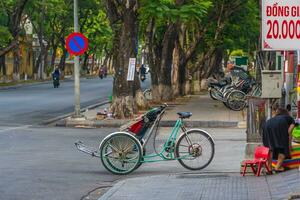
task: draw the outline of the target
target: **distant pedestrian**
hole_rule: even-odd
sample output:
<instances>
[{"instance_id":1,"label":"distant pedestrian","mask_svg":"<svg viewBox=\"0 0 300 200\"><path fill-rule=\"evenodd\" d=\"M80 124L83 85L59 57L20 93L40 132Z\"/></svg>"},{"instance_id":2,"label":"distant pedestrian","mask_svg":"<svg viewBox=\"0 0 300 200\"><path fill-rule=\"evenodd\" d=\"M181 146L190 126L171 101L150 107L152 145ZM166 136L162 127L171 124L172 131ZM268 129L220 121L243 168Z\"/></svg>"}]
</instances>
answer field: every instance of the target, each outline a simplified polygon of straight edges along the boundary
<instances>
[{"instance_id":1,"label":"distant pedestrian","mask_svg":"<svg viewBox=\"0 0 300 200\"><path fill-rule=\"evenodd\" d=\"M283 160L290 157L290 155L292 138L291 134L294 127L295 123L294 119L290 116L287 110L282 108L275 108L276 110L273 109L273 117L266 122L263 128L262 141L263 139L263 145L269 148L271 152L270 157L268 163L269 167L272 168L272 158L277 160L277 164L275 167L275 171L284 171L284 168L282 166Z\"/></svg>"}]
</instances>

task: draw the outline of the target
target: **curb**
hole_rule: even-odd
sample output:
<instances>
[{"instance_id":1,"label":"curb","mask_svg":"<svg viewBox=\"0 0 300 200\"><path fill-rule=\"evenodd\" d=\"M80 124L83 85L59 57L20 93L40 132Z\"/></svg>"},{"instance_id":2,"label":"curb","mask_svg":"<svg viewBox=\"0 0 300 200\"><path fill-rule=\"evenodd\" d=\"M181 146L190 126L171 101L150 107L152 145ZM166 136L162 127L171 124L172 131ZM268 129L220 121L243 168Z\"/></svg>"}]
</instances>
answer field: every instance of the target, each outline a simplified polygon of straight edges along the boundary
<instances>
[{"instance_id":1,"label":"curb","mask_svg":"<svg viewBox=\"0 0 300 200\"><path fill-rule=\"evenodd\" d=\"M47 120L41 123L41 125L47 125L52 123L56 121L59 121L56 124L56 126L65 127L69 127L67 126L66 125L66 119L64 118L67 118L73 115L73 111L72 113L70 113L60 116ZM93 109L100 106L110 103L110 101L105 101L103 102L97 103L86 107L81 109L81 113L86 111L87 110ZM76 124L76 122L80 123L82 122L87 123L84 121L89 121L87 120L73 120L74 124ZM73 127L75 127L74 125Z\"/></svg>"},{"instance_id":2,"label":"curb","mask_svg":"<svg viewBox=\"0 0 300 200\"><path fill-rule=\"evenodd\" d=\"M130 122L132 120L103 120L99 121L85 120L76 120L64 119L56 123L56 126L65 127L78 127L76 126L85 127L83 126L98 128L107 127L114 128L118 128L125 124ZM191 128L201 127L204 128L239 128L238 126L238 122L224 121L185 121L184 123L186 127ZM160 127L173 127L176 122L176 120L164 120L159 123Z\"/></svg>"},{"instance_id":3,"label":"curb","mask_svg":"<svg viewBox=\"0 0 300 200\"><path fill-rule=\"evenodd\" d=\"M126 183L126 179L124 180L122 180L118 182L114 185L101 196L98 200L103 200L108 199L116 192Z\"/></svg>"}]
</instances>

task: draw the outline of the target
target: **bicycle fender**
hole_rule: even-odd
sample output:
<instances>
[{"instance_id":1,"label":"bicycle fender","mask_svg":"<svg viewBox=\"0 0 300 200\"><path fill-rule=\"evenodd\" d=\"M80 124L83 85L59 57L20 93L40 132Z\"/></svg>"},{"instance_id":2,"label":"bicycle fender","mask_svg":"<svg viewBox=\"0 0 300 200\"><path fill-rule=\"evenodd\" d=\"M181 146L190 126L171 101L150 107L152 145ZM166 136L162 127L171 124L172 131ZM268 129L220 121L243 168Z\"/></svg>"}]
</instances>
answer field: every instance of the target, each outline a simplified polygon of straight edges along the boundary
<instances>
[{"instance_id":1,"label":"bicycle fender","mask_svg":"<svg viewBox=\"0 0 300 200\"><path fill-rule=\"evenodd\" d=\"M142 156L143 154L143 148L140 142L136 137L131 134L127 132L122 132L118 131L120 132L114 132L106 136L101 142L99 146L99 150L105 140L113 135L117 134L121 134L119 133L127 135L131 137L139 144L141 150Z\"/></svg>"},{"instance_id":2,"label":"bicycle fender","mask_svg":"<svg viewBox=\"0 0 300 200\"><path fill-rule=\"evenodd\" d=\"M206 131L202 129L191 129L187 130L187 133L193 131L198 131L206 133L211 139L214 145L215 145L215 143L214 138L210 135L212 134L210 134Z\"/></svg>"}]
</instances>

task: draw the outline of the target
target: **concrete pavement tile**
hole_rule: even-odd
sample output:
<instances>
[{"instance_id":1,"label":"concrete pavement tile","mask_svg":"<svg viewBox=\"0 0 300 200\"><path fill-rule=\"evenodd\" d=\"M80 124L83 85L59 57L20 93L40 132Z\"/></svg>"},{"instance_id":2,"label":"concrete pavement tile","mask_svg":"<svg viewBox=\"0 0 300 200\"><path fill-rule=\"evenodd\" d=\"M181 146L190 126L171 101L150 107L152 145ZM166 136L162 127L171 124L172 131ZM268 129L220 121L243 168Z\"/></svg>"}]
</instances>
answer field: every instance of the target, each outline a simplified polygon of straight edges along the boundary
<instances>
[{"instance_id":1,"label":"concrete pavement tile","mask_svg":"<svg viewBox=\"0 0 300 200\"><path fill-rule=\"evenodd\" d=\"M288 195L292 194L287 187L280 187L278 192L273 191L266 182L267 178L265 177L250 177L230 176L226 177L222 176L218 177L214 175L212 178L207 177L201 178L198 177L194 178L182 178L182 176L167 176L162 176L128 179L121 189L113 193L110 199L115 199L119 198L126 199L183 199L187 198L192 200L195 199L237 199L278 199L287 198ZM273 177L276 181L274 183L279 180L277 177ZM282 186L284 182L280 181ZM269 195L273 192L273 195Z\"/></svg>"}]
</instances>

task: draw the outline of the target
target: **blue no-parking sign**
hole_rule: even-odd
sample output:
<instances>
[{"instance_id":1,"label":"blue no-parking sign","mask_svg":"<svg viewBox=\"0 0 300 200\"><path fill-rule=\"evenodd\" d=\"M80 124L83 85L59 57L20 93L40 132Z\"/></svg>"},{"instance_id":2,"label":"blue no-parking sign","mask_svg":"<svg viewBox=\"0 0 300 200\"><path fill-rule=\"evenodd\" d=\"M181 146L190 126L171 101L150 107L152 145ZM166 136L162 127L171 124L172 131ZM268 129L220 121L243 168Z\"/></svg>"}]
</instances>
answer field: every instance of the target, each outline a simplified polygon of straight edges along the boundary
<instances>
[{"instance_id":1,"label":"blue no-parking sign","mask_svg":"<svg viewBox=\"0 0 300 200\"><path fill-rule=\"evenodd\" d=\"M66 40L66 47L70 54L78 56L84 54L84 53L88 48L88 40L83 34L79 33L73 33L69 35Z\"/></svg>"}]
</instances>

